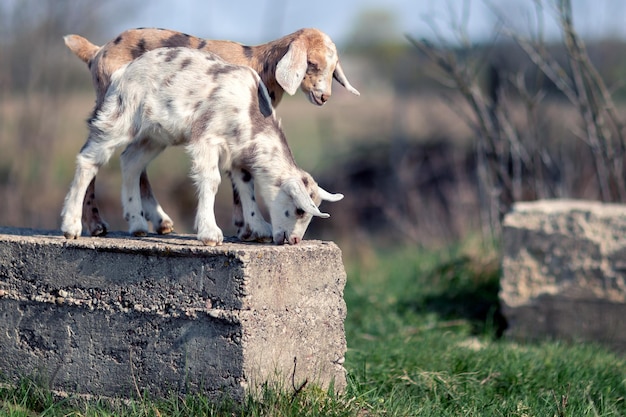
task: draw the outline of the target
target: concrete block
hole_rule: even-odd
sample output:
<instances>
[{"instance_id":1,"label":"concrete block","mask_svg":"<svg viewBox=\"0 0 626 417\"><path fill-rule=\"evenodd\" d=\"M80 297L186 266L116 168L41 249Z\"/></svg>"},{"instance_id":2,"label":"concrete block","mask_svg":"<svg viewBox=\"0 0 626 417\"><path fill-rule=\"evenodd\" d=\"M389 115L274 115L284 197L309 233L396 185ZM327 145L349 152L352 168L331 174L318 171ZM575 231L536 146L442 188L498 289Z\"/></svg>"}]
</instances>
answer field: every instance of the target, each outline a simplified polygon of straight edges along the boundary
<instances>
[{"instance_id":1,"label":"concrete block","mask_svg":"<svg viewBox=\"0 0 626 417\"><path fill-rule=\"evenodd\" d=\"M217 248L203 246L194 236L179 235L132 238L124 234L113 234L104 238L83 238L69 242L56 232L0 228L0 374L11 379L34 375L47 379L52 389L69 392L119 397L133 396L140 392L162 397L170 392L183 393L201 392L216 400L224 395L239 400L265 382L275 383L287 389L300 386L304 381L341 391L347 385L343 365L346 343L343 323L346 313L343 293L346 277L339 248L334 243L306 240L294 247L228 242Z\"/></svg>"},{"instance_id":2,"label":"concrete block","mask_svg":"<svg viewBox=\"0 0 626 417\"><path fill-rule=\"evenodd\" d=\"M593 341L603 343L619 350L626 350L626 241L626 206L586 201L558 200L547 200L535 202L515 204L513 211L505 217L503 232L503 269L500 297L504 315L509 325L508 334L516 338L533 339L546 337Z\"/></svg>"}]
</instances>

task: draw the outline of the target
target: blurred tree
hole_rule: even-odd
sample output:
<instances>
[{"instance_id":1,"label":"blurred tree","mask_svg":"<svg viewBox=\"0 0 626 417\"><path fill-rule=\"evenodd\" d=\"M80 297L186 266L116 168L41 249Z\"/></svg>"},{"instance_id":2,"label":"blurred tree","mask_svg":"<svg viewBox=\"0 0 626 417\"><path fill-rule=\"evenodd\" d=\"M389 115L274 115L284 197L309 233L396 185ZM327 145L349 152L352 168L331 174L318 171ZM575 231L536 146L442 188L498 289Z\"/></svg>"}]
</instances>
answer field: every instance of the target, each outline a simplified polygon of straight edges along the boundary
<instances>
[{"instance_id":1,"label":"blurred tree","mask_svg":"<svg viewBox=\"0 0 626 417\"><path fill-rule=\"evenodd\" d=\"M72 81L77 70L84 72L84 63L67 66L68 51L63 42L62 36L69 33L77 33L92 39L100 35L103 29L113 16L106 10L110 10L111 2L106 3L107 8L99 0L84 0L80 1L66 0L27 0L11 1L7 0L0 2L1 41L0 47L0 87L5 91L22 92L36 90L54 91L65 88L67 83ZM126 9L132 6L133 2L128 2L122 6ZM78 77L78 79L89 81L89 77Z\"/></svg>"}]
</instances>

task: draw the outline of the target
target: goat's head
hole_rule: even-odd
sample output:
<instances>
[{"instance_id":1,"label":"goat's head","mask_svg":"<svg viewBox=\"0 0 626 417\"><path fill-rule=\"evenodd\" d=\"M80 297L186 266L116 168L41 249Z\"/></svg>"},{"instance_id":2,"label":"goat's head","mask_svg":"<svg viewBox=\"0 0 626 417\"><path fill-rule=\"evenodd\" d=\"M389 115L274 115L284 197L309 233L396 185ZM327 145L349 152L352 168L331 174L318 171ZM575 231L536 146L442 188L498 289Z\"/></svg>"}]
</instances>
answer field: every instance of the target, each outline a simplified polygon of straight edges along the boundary
<instances>
[{"instance_id":1,"label":"goat's head","mask_svg":"<svg viewBox=\"0 0 626 417\"><path fill-rule=\"evenodd\" d=\"M339 62L336 48L329 36L315 29L303 29L299 34L290 44L287 52L278 63L276 69L276 79L281 86L288 94L294 95L299 85L311 103L321 106L329 99L332 93L332 79L334 78L349 91L356 95L361 95L348 81Z\"/></svg>"},{"instance_id":2,"label":"goat's head","mask_svg":"<svg viewBox=\"0 0 626 417\"><path fill-rule=\"evenodd\" d=\"M272 226L273 240L275 244L282 244L286 241L290 244L296 244L300 242L313 216L324 218L330 217L329 213L322 213L317 206L324 200L334 202L342 199L344 195L329 193L318 185L308 173L303 173L302 178L291 178L281 184L280 190L275 200L271 203L269 208Z\"/></svg>"}]
</instances>

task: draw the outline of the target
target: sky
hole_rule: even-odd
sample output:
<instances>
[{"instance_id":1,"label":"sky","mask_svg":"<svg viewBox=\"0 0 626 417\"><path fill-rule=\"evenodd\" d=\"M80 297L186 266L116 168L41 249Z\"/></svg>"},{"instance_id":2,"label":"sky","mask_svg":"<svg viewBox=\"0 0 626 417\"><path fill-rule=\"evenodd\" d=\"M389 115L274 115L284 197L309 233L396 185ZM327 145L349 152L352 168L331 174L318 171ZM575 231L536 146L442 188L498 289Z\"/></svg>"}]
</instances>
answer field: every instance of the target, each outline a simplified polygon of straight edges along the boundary
<instances>
[{"instance_id":1,"label":"sky","mask_svg":"<svg viewBox=\"0 0 626 417\"><path fill-rule=\"evenodd\" d=\"M433 38L433 23L437 26L441 34L448 39L454 39L450 26L464 27L473 41L489 40L497 18L486 4L490 3L521 30L528 30L537 26L537 19L532 8L533 0L317 0L313 1L289 0L149 0L119 20L118 27L112 28L110 37L130 27L164 27L207 38L233 40L249 44L262 43L289 33L303 27L316 27L329 34L338 45L348 40L359 15L365 10L386 10L395 17L394 31L388 36L400 38L407 33L417 37ZM586 37L616 36L626 40L626 0L572 0L575 24L579 32ZM557 36L558 32L548 12L544 18L547 36Z\"/></svg>"}]
</instances>

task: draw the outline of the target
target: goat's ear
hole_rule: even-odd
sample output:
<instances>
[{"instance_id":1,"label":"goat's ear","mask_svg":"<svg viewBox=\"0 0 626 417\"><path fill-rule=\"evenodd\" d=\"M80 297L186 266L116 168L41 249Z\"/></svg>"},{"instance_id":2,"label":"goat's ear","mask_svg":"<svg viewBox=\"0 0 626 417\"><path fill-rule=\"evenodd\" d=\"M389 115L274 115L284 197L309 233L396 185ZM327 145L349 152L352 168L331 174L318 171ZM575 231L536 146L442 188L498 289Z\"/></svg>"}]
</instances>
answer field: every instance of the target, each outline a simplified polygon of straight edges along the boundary
<instances>
[{"instance_id":1,"label":"goat's ear","mask_svg":"<svg viewBox=\"0 0 626 417\"><path fill-rule=\"evenodd\" d=\"M309 195L302 181L294 178L284 182L281 188L292 198L295 205L311 215L323 218L329 218L330 214L321 212Z\"/></svg>"},{"instance_id":2,"label":"goat's ear","mask_svg":"<svg viewBox=\"0 0 626 417\"><path fill-rule=\"evenodd\" d=\"M277 63L275 77L280 86L290 95L294 95L305 76L308 65L307 60L307 49L304 40L297 39L291 43L287 52Z\"/></svg>"}]
</instances>

